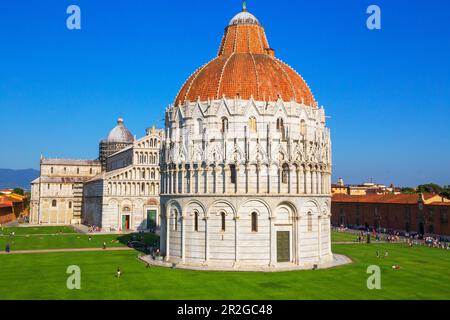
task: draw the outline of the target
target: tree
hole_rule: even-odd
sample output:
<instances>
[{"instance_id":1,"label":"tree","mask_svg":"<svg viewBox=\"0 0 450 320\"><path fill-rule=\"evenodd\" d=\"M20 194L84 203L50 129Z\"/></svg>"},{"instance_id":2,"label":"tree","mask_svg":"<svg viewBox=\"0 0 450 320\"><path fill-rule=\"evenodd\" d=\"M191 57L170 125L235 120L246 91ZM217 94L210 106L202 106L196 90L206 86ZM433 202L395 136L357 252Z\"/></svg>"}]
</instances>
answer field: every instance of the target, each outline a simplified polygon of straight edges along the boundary
<instances>
[{"instance_id":1,"label":"tree","mask_svg":"<svg viewBox=\"0 0 450 320\"><path fill-rule=\"evenodd\" d=\"M13 193L19 195L23 196L24 194L24 190L20 188L15 188L13 191Z\"/></svg>"},{"instance_id":2,"label":"tree","mask_svg":"<svg viewBox=\"0 0 450 320\"><path fill-rule=\"evenodd\" d=\"M416 189L409 187L403 187L405 188L401 188L400 192L403 194L416 194Z\"/></svg>"},{"instance_id":3,"label":"tree","mask_svg":"<svg viewBox=\"0 0 450 320\"><path fill-rule=\"evenodd\" d=\"M443 188L442 187L438 185L433 183L431 183L427 184L419 185L417 188L417 192L420 193L431 193L440 194L443 190Z\"/></svg>"}]
</instances>

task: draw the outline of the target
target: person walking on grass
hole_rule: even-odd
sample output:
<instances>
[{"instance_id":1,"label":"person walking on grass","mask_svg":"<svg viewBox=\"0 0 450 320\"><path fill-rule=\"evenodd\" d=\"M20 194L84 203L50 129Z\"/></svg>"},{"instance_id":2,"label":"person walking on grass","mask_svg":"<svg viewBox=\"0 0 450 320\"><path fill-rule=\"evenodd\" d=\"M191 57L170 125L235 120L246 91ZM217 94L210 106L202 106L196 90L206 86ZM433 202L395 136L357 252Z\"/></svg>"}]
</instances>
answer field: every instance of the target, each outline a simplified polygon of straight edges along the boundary
<instances>
[{"instance_id":1,"label":"person walking on grass","mask_svg":"<svg viewBox=\"0 0 450 320\"><path fill-rule=\"evenodd\" d=\"M103 242L103 250L106 250L106 242Z\"/></svg>"},{"instance_id":2,"label":"person walking on grass","mask_svg":"<svg viewBox=\"0 0 450 320\"><path fill-rule=\"evenodd\" d=\"M5 247L5 251L6 253L10 253L10 245L8 242Z\"/></svg>"},{"instance_id":3,"label":"person walking on grass","mask_svg":"<svg viewBox=\"0 0 450 320\"><path fill-rule=\"evenodd\" d=\"M120 269L121 268L118 268L116 273L116 277L119 278L120 278L122 273Z\"/></svg>"}]
</instances>

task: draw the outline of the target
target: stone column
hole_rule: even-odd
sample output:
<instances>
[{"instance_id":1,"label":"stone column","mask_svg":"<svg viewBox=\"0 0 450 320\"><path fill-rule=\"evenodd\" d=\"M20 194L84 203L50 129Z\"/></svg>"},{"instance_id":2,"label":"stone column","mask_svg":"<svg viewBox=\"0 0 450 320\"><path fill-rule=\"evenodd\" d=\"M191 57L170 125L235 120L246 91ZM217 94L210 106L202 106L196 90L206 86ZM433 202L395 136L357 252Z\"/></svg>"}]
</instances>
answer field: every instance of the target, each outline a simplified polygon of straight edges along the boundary
<instances>
[{"instance_id":1,"label":"stone column","mask_svg":"<svg viewBox=\"0 0 450 320\"><path fill-rule=\"evenodd\" d=\"M208 195L209 189L209 185L208 187L209 181L208 177L210 170L210 169L208 165L204 168L204 184L205 184L203 189L206 195L207 193Z\"/></svg>"},{"instance_id":2,"label":"stone column","mask_svg":"<svg viewBox=\"0 0 450 320\"><path fill-rule=\"evenodd\" d=\"M304 182L305 180L305 194L309 194L311 193L310 189L311 185L310 179L311 181L311 177L309 168L306 168L305 173L305 177Z\"/></svg>"},{"instance_id":3,"label":"stone column","mask_svg":"<svg viewBox=\"0 0 450 320\"><path fill-rule=\"evenodd\" d=\"M235 216L237 217L234 217L235 225L235 259L234 266L237 267L239 262L238 244L238 226L239 216Z\"/></svg>"},{"instance_id":4,"label":"stone column","mask_svg":"<svg viewBox=\"0 0 450 320\"><path fill-rule=\"evenodd\" d=\"M281 191L282 181L282 169L280 166L278 169L278 180L277 178L278 182L277 191L280 195Z\"/></svg>"},{"instance_id":5,"label":"stone column","mask_svg":"<svg viewBox=\"0 0 450 320\"><path fill-rule=\"evenodd\" d=\"M318 220L318 253L319 257L318 262L320 263L322 259L322 244L321 231L322 225L321 221L321 216L319 213Z\"/></svg>"},{"instance_id":6,"label":"stone column","mask_svg":"<svg viewBox=\"0 0 450 320\"><path fill-rule=\"evenodd\" d=\"M181 173L181 194L185 194L185 190L186 174L186 170L184 165L183 165Z\"/></svg>"},{"instance_id":7,"label":"stone column","mask_svg":"<svg viewBox=\"0 0 450 320\"><path fill-rule=\"evenodd\" d=\"M192 194L194 193L193 188L193 183L195 175L193 164L191 163L189 170L189 193Z\"/></svg>"},{"instance_id":8,"label":"stone column","mask_svg":"<svg viewBox=\"0 0 450 320\"><path fill-rule=\"evenodd\" d=\"M186 249L185 232L185 217L186 213L183 213L181 216L181 259L183 264L185 264Z\"/></svg>"},{"instance_id":9,"label":"stone column","mask_svg":"<svg viewBox=\"0 0 450 320\"><path fill-rule=\"evenodd\" d=\"M208 221L209 217L205 217L204 219L205 223L205 260L204 264L207 265L208 265L209 259L209 230Z\"/></svg>"},{"instance_id":10,"label":"stone column","mask_svg":"<svg viewBox=\"0 0 450 320\"><path fill-rule=\"evenodd\" d=\"M170 212L168 212L168 208L166 208L165 216L166 222L166 261L169 261L170 259Z\"/></svg>"},{"instance_id":11,"label":"stone column","mask_svg":"<svg viewBox=\"0 0 450 320\"><path fill-rule=\"evenodd\" d=\"M269 217L270 227L270 261L269 266L271 267L275 267L277 262L276 249L276 244L277 246L276 240L277 242L276 232L274 224L274 217Z\"/></svg>"}]
</instances>

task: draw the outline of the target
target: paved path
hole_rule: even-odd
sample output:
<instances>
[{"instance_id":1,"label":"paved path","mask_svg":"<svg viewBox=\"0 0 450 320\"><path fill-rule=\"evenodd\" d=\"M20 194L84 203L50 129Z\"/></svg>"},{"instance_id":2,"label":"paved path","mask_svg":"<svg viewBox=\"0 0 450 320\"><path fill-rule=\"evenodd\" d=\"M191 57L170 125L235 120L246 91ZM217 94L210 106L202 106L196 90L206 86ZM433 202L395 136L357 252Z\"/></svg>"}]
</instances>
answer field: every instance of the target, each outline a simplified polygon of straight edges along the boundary
<instances>
[{"instance_id":1,"label":"paved path","mask_svg":"<svg viewBox=\"0 0 450 320\"><path fill-rule=\"evenodd\" d=\"M127 247L111 247L106 249L98 248L90 248L68 249L56 249L34 250L21 250L11 251L10 253L6 253L5 251L0 252L0 255L22 254L44 253L57 253L78 252L88 252L109 251L125 251L134 250L134 249Z\"/></svg>"}]
</instances>

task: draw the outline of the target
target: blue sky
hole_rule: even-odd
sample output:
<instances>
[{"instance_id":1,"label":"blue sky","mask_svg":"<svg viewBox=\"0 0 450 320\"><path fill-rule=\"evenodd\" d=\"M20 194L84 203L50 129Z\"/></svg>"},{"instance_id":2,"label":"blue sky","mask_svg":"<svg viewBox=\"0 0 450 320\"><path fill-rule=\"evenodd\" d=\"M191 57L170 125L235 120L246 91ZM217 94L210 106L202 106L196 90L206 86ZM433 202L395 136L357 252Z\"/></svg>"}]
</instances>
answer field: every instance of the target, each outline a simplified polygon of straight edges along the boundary
<instances>
[{"instance_id":1,"label":"blue sky","mask_svg":"<svg viewBox=\"0 0 450 320\"><path fill-rule=\"evenodd\" d=\"M107 135L120 114L124 117L128 128L138 136L143 136L145 128L153 125L162 126L165 107L172 102L184 81L195 69L215 56L225 27L234 14L240 11L241 0L192 0L186 1L108 0L1 0L0 5L0 113L2 141L0 151L0 168L38 168L40 154L50 157L95 158L98 152L98 142ZM248 0L248 8L264 25L269 41L277 56L291 65L306 79L319 102L325 106L333 136L334 180L341 176L349 183L359 183L370 179L387 184L408 185L431 182L450 185L450 28L449 24L450 0L411 1L403 0L314 0L282 0L274 1ZM382 11L382 31L371 31L366 28L366 8L373 3L379 5ZM71 3L81 7L82 30L72 32L66 28L66 9Z\"/></svg>"}]
</instances>

